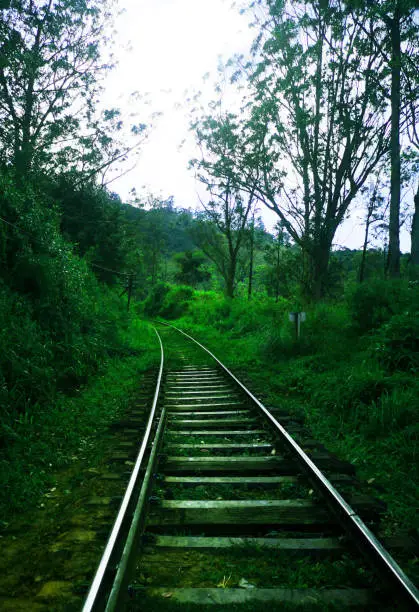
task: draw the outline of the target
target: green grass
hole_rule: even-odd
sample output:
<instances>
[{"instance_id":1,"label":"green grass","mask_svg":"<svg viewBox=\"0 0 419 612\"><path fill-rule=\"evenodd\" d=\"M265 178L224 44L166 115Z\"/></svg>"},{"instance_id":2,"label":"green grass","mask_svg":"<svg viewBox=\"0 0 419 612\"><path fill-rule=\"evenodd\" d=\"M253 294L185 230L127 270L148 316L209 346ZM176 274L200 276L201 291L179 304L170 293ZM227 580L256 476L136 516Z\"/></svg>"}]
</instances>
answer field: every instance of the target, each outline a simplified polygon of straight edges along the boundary
<instances>
[{"instance_id":1,"label":"green grass","mask_svg":"<svg viewBox=\"0 0 419 612\"><path fill-rule=\"evenodd\" d=\"M0 455L0 510L4 523L16 512L28 508L51 483L54 471L68 465L92 452L95 437L103 433L111 422L120 416L129 408L138 392L142 373L159 363L159 347L154 333L147 324L133 320L125 338L126 354L133 353L132 356L110 358L98 374L90 379L85 387L75 390L72 396L62 394L49 404L45 403L17 416L13 428L13 439Z\"/></svg>"}]
</instances>

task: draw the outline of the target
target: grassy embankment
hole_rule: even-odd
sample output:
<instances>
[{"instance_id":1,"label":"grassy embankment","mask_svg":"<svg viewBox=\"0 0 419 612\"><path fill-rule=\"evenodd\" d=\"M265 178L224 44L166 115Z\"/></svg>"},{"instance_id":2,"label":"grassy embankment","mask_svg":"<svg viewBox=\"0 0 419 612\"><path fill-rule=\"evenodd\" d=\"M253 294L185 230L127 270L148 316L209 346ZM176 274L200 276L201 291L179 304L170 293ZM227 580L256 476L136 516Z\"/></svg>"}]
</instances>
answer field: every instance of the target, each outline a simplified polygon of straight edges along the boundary
<instances>
[{"instance_id":1,"label":"grassy embankment","mask_svg":"<svg viewBox=\"0 0 419 612\"><path fill-rule=\"evenodd\" d=\"M350 288L340 304L322 304L307 309L307 321L303 324L301 341L294 341L287 313L298 309L298 304L283 300L277 304L267 299L255 299L250 303L241 299L229 301L212 292L194 292L188 288L173 288L169 292L159 289L145 302L145 312L167 318L199 339L237 373L247 378L251 387L264 396L265 402L304 414L307 424L314 436L336 454L357 466L359 476L372 484L372 492L379 495L389 506L384 526L388 534L401 528L417 530L418 484L419 480L417 456L419 432L417 417L419 406L419 323L418 319L419 287L402 283L386 283L379 281Z\"/></svg>"},{"instance_id":2,"label":"grassy embankment","mask_svg":"<svg viewBox=\"0 0 419 612\"><path fill-rule=\"evenodd\" d=\"M23 511L29 508L52 483L57 470L68 467L84 458L89 465L101 448L100 441L109 424L125 412L138 394L140 375L159 362L159 348L153 331L147 324L125 317L126 323L119 331L119 348L109 352L108 357L102 359L91 374L83 378L83 384L53 394L50 401L42 401L27 407L25 412L15 412L14 419L11 414L7 426L8 439L0 454L0 510L5 526L17 511Z\"/></svg>"}]
</instances>

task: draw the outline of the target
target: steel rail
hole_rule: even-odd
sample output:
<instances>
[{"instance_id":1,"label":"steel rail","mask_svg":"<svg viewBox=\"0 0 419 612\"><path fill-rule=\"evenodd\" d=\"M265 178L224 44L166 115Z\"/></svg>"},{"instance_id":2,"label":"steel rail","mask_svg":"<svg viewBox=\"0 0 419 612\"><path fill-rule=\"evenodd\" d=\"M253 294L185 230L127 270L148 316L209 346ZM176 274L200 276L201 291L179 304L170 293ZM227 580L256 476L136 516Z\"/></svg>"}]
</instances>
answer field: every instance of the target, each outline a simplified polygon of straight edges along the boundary
<instances>
[{"instance_id":1,"label":"steel rail","mask_svg":"<svg viewBox=\"0 0 419 612\"><path fill-rule=\"evenodd\" d=\"M130 572L134 559L134 555L137 551L135 546L138 546L144 524L145 510L154 469L164 430L166 419L166 409L163 408L153 444L145 476L143 481L138 500L129 531L120 560L117 571L108 600L107 600L105 612L117 612L124 609L125 600L127 593L128 581L130 577Z\"/></svg>"},{"instance_id":2,"label":"steel rail","mask_svg":"<svg viewBox=\"0 0 419 612\"><path fill-rule=\"evenodd\" d=\"M350 535L355 536L355 542L364 554L368 556L379 569L380 573L384 573L405 599L410 606L414 605L417 610L419 606L419 591L386 549L382 545L363 521L345 500L294 439L269 411L233 373L207 348L184 331L172 325L162 321L157 322L175 330L192 341L212 357L221 368L234 380L250 399L254 402L267 418L272 426L282 437L290 449L297 457L300 464L318 490L323 494L332 509L338 516L343 527Z\"/></svg>"},{"instance_id":3,"label":"steel rail","mask_svg":"<svg viewBox=\"0 0 419 612\"><path fill-rule=\"evenodd\" d=\"M98 603L104 583L104 579L110 565L110 561L115 550L116 545L121 534L121 529L127 515L127 511L129 506L132 501L134 492L138 484L139 475L155 417L162 379L164 362L164 351L162 342L158 331L154 328L156 334L160 345L160 366L151 411L143 438L128 485L101 559L84 604L83 608L83 612L90 612L97 609Z\"/></svg>"}]
</instances>

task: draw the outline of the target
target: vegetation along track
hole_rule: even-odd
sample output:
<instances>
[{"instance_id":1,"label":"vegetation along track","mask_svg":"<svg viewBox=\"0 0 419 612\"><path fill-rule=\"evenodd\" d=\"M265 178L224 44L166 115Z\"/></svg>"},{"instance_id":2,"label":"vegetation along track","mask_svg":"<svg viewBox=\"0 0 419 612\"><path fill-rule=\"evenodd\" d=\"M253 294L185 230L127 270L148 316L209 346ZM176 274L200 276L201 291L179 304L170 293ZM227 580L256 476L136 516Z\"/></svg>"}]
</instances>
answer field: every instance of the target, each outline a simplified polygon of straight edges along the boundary
<instances>
[{"instance_id":1,"label":"vegetation along track","mask_svg":"<svg viewBox=\"0 0 419 612\"><path fill-rule=\"evenodd\" d=\"M274 416L208 351L189 336L170 326L158 324L162 361L150 418L128 488L100 564L84 605L84 610L155 610L200 609L204 604L214 609L260 610L270 601L274 610L297 606L323 610L349 606L361 609L418 609L418 591L368 528L379 523L380 502L361 494L352 466L318 450L320 445L308 438L301 424L291 416L277 411Z\"/></svg>"}]
</instances>

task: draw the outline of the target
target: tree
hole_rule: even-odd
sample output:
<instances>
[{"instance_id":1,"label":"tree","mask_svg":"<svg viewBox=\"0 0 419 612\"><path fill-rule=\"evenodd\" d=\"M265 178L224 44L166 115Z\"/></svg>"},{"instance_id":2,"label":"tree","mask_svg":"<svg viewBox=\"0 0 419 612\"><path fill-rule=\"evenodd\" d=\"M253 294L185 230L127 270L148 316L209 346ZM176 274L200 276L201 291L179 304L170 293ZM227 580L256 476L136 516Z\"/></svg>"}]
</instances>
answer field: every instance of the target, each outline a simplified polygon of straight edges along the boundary
<instances>
[{"instance_id":1,"label":"tree","mask_svg":"<svg viewBox=\"0 0 419 612\"><path fill-rule=\"evenodd\" d=\"M128 236L129 227L124 215L120 199L117 195L95 185L91 184L74 187L72 181L67 177L60 176L50 187L49 191L59 205L61 214L60 230L64 238L75 244L75 251L81 256L86 256L95 266L95 272L100 279L112 284L118 280L118 275L107 270L113 270L120 273L131 271L129 264L131 259L130 252L134 247Z\"/></svg>"},{"instance_id":2,"label":"tree","mask_svg":"<svg viewBox=\"0 0 419 612\"><path fill-rule=\"evenodd\" d=\"M239 142L237 127L232 115L228 115L225 121L220 122L211 117L193 124L202 158L191 160L190 165L195 168L198 180L205 186L209 196L208 201L200 200L205 212L201 217L203 222L194 229L193 236L198 245L215 264L225 282L225 292L228 297L233 298L240 252L247 238L248 219L255 203L254 191L240 189L240 181L235 169L230 161Z\"/></svg>"},{"instance_id":3,"label":"tree","mask_svg":"<svg viewBox=\"0 0 419 612\"><path fill-rule=\"evenodd\" d=\"M241 117L221 117L217 108L218 117L204 118L199 125L201 138L213 139L211 132L222 130L227 122L234 125L238 143L224 165L218 164L216 172L238 177L238 187L252 194L278 215L293 240L302 248L305 268L304 283L307 295L318 300L327 292L328 266L334 235L368 176L388 150L389 117L385 115L386 98L378 86L383 62L381 55L362 28L374 30L374 22L366 17L360 26L337 4L259 0L256 4L264 7L263 17L255 21L259 32L253 48L254 61L244 66L240 63L241 74L248 76L250 93L244 103Z\"/></svg>"},{"instance_id":4,"label":"tree","mask_svg":"<svg viewBox=\"0 0 419 612\"><path fill-rule=\"evenodd\" d=\"M390 194L389 245L388 251L387 270L390 277L400 277L400 212L401 190L401 137L407 126L409 132L409 121L402 123L403 115L409 114L416 107L418 90L417 49L418 26L414 18L414 11L419 8L417 0L348 0L347 4L353 11L359 23L367 11L378 26L374 32L366 32L385 60L387 71L390 75L390 86L387 90L389 95L391 111L390 164L391 169ZM386 80L382 80L381 87L386 88Z\"/></svg>"},{"instance_id":5,"label":"tree","mask_svg":"<svg viewBox=\"0 0 419 612\"><path fill-rule=\"evenodd\" d=\"M369 190L365 190L367 201L366 205L365 226L364 239L360 265L359 270L359 282L363 282L365 277L366 256L370 238L370 234L373 224L382 221L384 212L382 209L384 202L383 196L379 193L380 177L378 173L374 183L371 181Z\"/></svg>"},{"instance_id":6,"label":"tree","mask_svg":"<svg viewBox=\"0 0 419 612\"><path fill-rule=\"evenodd\" d=\"M118 111L113 109L99 113L96 108L101 87L99 82L111 66L101 58L102 47L106 41L106 28L111 17L110 8L113 0L15 0L10 7L1 11L0 18L1 57L0 62L0 159L3 164L13 165L21 178L36 170L75 170L83 174L83 179L91 178L114 162L123 159L130 147L122 147L111 136L121 130L122 121ZM133 130L142 131L144 127L140 125Z\"/></svg>"},{"instance_id":7,"label":"tree","mask_svg":"<svg viewBox=\"0 0 419 612\"><path fill-rule=\"evenodd\" d=\"M275 301L278 302L280 296L289 297L292 292L293 286L297 284L301 276L301 250L297 247L292 247L288 236L279 221L275 227L274 240L270 243L265 245L264 252L264 259L266 263L265 272L265 283L268 295L275 297Z\"/></svg>"},{"instance_id":8,"label":"tree","mask_svg":"<svg viewBox=\"0 0 419 612\"><path fill-rule=\"evenodd\" d=\"M225 192L213 193L215 198L204 205L206 211L198 216L199 222L193 226L191 234L196 243L210 260L214 262L218 271L224 280L226 296L233 299L236 285L236 278L241 252L246 239L247 222L253 201L252 196L244 194L244 201L241 194L232 192L227 188Z\"/></svg>"},{"instance_id":9,"label":"tree","mask_svg":"<svg viewBox=\"0 0 419 612\"><path fill-rule=\"evenodd\" d=\"M254 263L255 231L255 210L253 210L252 219L249 230L249 263L248 286L248 300L250 301L252 296L253 280Z\"/></svg>"},{"instance_id":10,"label":"tree","mask_svg":"<svg viewBox=\"0 0 419 612\"><path fill-rule=\"evenodd\" d=\"M406 151L404 157L408 163L408 179L413 177L416 182L413 201L414 207L411 230L411 246L410 263L414 278L419 277L419 182L418 178L419 174L419 72L417 67L419 63L419 53L416 45L416 56L414 59L412 51L409 55L410 60L404 70L406 87L406 100L404 116L404 121L410 146L410 150Z\"/></svg>"}]
</instances>

